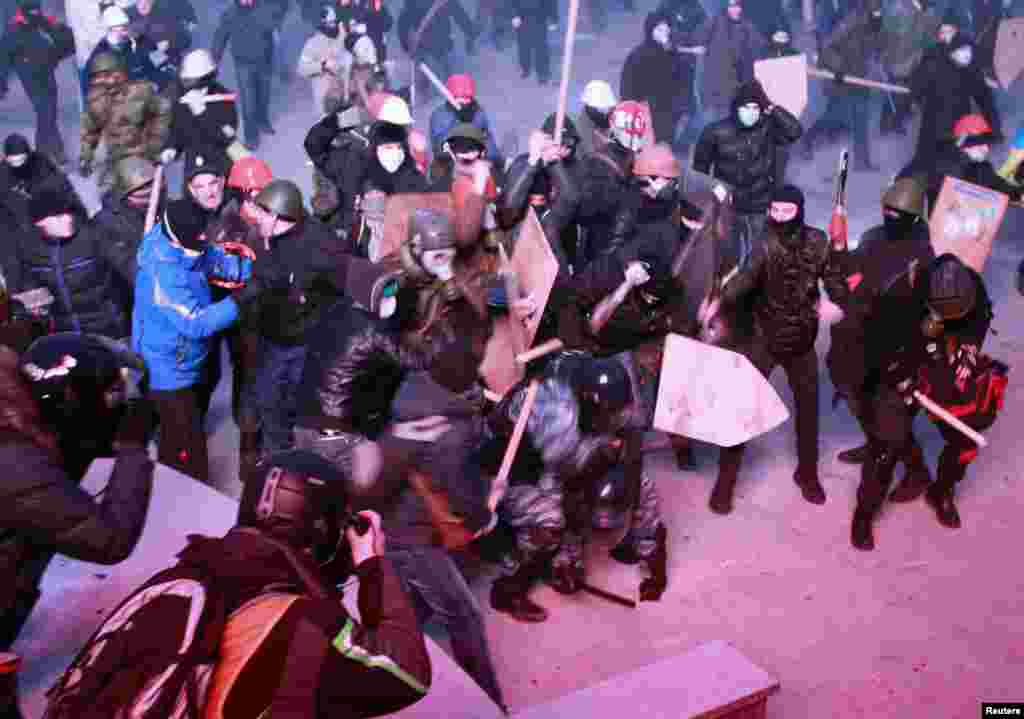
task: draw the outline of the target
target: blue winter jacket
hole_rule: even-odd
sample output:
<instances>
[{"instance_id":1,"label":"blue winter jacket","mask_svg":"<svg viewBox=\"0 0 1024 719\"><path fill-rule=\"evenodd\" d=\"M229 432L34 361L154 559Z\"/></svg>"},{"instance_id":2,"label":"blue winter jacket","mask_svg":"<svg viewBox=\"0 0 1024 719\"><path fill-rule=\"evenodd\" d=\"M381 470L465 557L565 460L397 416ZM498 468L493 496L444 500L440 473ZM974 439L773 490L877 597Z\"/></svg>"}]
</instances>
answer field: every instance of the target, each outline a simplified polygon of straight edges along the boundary
<instances>
[{"instance_id":1,"label":"blue winter jacket","mask_svg":"<svg viewBox=\"0 0 1024 719\"><path fill-rule=\"evenodd\" d=\"M461 122L452 106L448 102L444 102L433 111L430 117L430 138L433 151L437 154L443 145L449 132ZM488 117L482 108L478 108L470 123L484 132L487 138L486 159L494 161L499 160L499 151L489 124Z\"/></svg>"},{"instance_id":2,"label":"blue winter jacket","mask_svg":"<svg viewBox=\"0 0 1024 719\"><path fill-rule=\"evenodd\" d=\"M144 358L150 373L150 385L153 390L169 391L187 388L196 384L213 343L213 336L238 320L239 307L230 297L214 303L206 275L200 265L201 256L171 242L162 223L158 223L144 238L139 250L132 323L132 348Z\"/></svg>"}]
</instances>

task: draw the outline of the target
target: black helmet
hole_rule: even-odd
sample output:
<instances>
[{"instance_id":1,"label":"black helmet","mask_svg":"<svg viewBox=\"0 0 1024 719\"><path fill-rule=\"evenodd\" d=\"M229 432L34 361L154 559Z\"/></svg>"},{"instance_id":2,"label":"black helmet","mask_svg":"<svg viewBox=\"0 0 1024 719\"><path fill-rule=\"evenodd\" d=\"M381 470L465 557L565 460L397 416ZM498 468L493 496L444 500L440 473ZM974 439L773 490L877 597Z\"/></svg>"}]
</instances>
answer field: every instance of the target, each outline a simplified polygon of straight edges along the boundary
<instances>
[{"instance_id":1,"label":"black helmet","mask_svg":"<svg viewBox=\"0 0 1024 719\"><path fill-rule=\"evenodd\" d=\"M348 507L347 477L342 470L313 452L305 450L292 450L276 453L260 461L251 477L246 478L237 520L238 525L255 527L299 549L312 551L317 562L322 565L331 561L340 550L344 531L351 517Z\"/></svg>"},{"instance_id":2,"label":"black helmet","mask_svg":"<svg viewBox=\"0 0 1024 719\"><path fill-rule=\"evenodd\" d=\"M116 54L109 52L101 52L93 58L92 62L89 67L89 75L93 76L103 72L126 72L126 66L123 60Z\"/></svg>"},{"instance_id":3,"label":"black helmet","mask_svg":"<svg viewBox=\"0 0 1024 719\"><path fill-rule=\"evenodd\" d=\"M581 421L586 430L599 432L612 430L610 425L619 414L633 402L633 389L631 379L626 369L618 360L611 358L595 358L581 364L576 376L576 385L581 401Z\"/></svg>"},{"instance_id":4,"label":"black helmet","mask_svg":"<svg viewBox=\"0 0 1024 719\"><path fill-rule=\"evenodd\" d=\"M562 139L562 144L575 148L579 143L581 139L578 131L572 120L567 115L564 119ZM556 113L551 113L545 120L541 128L543 132L548 134L553 137L557 118Z\"/></svg>"},{"instance_id":5,"label":"black helmet","mask_svg":"<svg viewBox=\"0 0 1024 719\"><path fill-rule=\"evenodd\" d=\"M295 183L288 180L277 179L272 181L262 190L258 193L255 199L256 204L268 212L290 221L300 222L305 216L305 210L301 191Z\"/></svg>"},{"instance_id":6,"label":"black helmet","mask_svg":"<svg viewBox=\"0 0 1024 719\"><path fill-rule=\"evenodd\" d=\"M974 272L969 268L953 253L945 253L932 261L927 275L928 289L927 302L929 309L944 321L951 321L961 319L973 310L977 303L977 285Z\"/></svg>"},{"instance_id":7,"label":"black helmet","mask_svg":"<svg viewBox=\"0 0 1024 719\"><path fill-rule=\"evenodd\" d=\"M65 332L42 337L34 342L19 359L19 366L39 407L43 421L59 433L70 428L90 439L110 440L113 436L119 409L126 400L140 397L145 393L146 369L143 359L123 345L99 335Z\"/></svg>"},{"instance_id":8,"label":"black helmet","mask_svg":"<svg viewBox=\"0 0 1024 719\"><path fill-rule=\"evenodd\" d=\"M463 152L475 149L482 151L486 151L487 139L485 133L479 128L469 123L459 123L452 128L448 133L445 140L449 145L453 152Z\"/></svg>"}]
</instances>

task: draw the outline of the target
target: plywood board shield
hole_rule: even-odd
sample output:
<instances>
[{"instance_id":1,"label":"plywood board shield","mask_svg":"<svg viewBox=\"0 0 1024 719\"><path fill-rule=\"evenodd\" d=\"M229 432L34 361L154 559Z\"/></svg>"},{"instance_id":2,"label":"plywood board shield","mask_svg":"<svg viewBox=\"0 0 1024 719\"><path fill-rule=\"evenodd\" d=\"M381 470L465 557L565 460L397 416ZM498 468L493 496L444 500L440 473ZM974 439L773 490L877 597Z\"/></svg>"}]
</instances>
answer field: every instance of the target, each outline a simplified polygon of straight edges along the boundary
<instances>
[{"instance_id":1,"label":"plywood board shield","mask_svg":"<svg viewBox=\"0 0 1024 719\"><path fill-rule=\"evenodd\" d=\"M654 420L654 429L728 447L736 446L773 429L789 419L789 411L769 382L743 355L670 333L666 338L665 350Z\"/></svg>"},{"instance_id":2,"label":"plywood board shield","mask_svg":"<svg viewBox=\"0 0 1024 719\"><path fill-rule=\"evenodd\" d=\"M378 261L383 258L397 254L401 245L407 238L410 217L413 211L420 208L431 209L447 213L453 219L454 207L451 193L403 193L389 196L386 202L385 208L383 238L376 256L370 256L371 261Z\"/></svg>"},{"instance_id":3,"label":"plywood board shield","mask_svg":"<svg viewBox=\"0 0 1024 719\"><path fill-rule=\"evenodd\" d=\"M761 60L754 63L754 75L761 83L772 102L783 107L797 117L802 116L808 104L808 91L807 58L805 53L781 58Z\"/></svg>"},{"instance_id":4,"label":"plywood board shield","mask_svg":"<svg viewBox=\"0 0 1024 719\"><path fill-rule=\"evenodd\" d=\"M1024 70L1024 17L1015 17L1002 20L998 28L993 62L996 78L1004 89L1008 91Z\"/></svg>"},{"instance_id":5,"label":"plywood board shield","mask_svg":"<svg viewBox=\"0 0 1024 719\"><path fill-rule=\"evenodd\" d=\"M929 226L933 248L937 256L948 252L957 255L966 265L981 273L990 254L993 243L1004 218L1009 199L1005 194L947 176L931 216Z\"/></svg>"}]
</instances>

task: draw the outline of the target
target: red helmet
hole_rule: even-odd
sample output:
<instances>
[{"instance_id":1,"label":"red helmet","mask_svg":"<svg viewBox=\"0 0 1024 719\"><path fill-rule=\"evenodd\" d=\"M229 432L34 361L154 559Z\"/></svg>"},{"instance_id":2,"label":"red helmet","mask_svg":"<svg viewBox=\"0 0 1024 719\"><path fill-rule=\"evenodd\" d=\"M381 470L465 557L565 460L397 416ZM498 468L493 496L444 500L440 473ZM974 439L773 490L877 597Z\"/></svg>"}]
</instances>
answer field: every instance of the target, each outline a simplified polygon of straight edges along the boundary
<instances>
[{"instance_id":1,"label":"red helmet","mask_svg":"<svg viewBox=\"0 0 1024 719\"><path fill-rule=\"evenodd\" d=\"M264 161L252 156L247 156L240 159L233 164L228 179L228 186L242 191L246 193L259 192L274 179L271 169Z\"/></svg>"},{"instance_id":2,"label":"red helmet","mask_svg":"<svg viewBox=\"0 0 1024 719\"><path fill-rule=\"evenodd\" d=\"M472 77L467 74L457 74L449 77L447 81L446 86L451 95L457 99L471 99L475 98L475 83Z\"/></svg>"},{"instance_id":3,"label":"red helmet","mask_svg":"<svg viewBox=\"0 0 1024 719\"><path fill-rule=\"evenodd\" d=\"M982 114L970 114L961 117L955 125L953 133L955 137L959 138L972 135L984 135L992 132L992 129Z\"/></svg>"},{"instance_id":4,"label":"red helmet","mask_svg":"<svg viewBox=\"0 0 1024 719\"><path fill-rule=\"evenodd\" d=\"M630 150L636 152L646 144L648 130L651 120L647 109L642 103L632 100L627 100L616 105L610 114L610 124L613 137L623 146Z\"/></svg>"}]
</instances>

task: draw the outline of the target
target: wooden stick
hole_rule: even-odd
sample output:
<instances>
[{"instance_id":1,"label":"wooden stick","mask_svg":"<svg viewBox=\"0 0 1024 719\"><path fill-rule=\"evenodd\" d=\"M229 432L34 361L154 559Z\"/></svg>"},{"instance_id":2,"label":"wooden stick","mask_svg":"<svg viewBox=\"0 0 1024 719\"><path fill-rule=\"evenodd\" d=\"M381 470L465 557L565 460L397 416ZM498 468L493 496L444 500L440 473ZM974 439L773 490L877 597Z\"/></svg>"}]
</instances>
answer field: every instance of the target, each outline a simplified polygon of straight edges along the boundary
<instances>
[{"instance_id":1,"label":"wooden stick","mask_svg":"<svg viewBox=\"0 0 1024 719\"><path fill-rule=\"evenodd\" d=\"M919 391L914 391L913 396L926 410L960 432L981 447L987 447L987 440L979 433L968 426L959 419L953 415Z\"/></svg>"},{"instance_id":2,"label":"wooden stick","mask_svg":"<svg viewBox=\"0 0 1024 719\"><path fill-rule=\"evenodd\" d=\"M844 76L843 82L847 84L869 88L904 94L908 94L911 92L909 88L852 76ZM835 73L812 66L808 66L807 75L825 79L835 80Z\"/></svg>"},{"instance_id":3,"label":"wooden stick","mask_svg":"<svg viewBox=\"0 0 1024 719\"><path fill-rule=\"evenodd\" d=\"M573 53L579 9L579 0L570 0L564 52L560 90L554 135L554 145L559 145L561 141L567 106L567 100Z\"/></svg>"},{"instance_id":4,"label":"wooden stick","mask_svg":"<svg viewBox=\"0 0 1024 719\"><path fill-rule=\"evenodd\" d=\"M448 103L458 110L459 106L455 98L448 89L424 62L420 62L418 66L419 68L440 93L444 96Z\"/></svg>"},{"instance_id":5,"label":"wooden stick","mask_svg":"<svg viewBox=\"0 0 1024 719\"><path fill-rule=\"evenodd\" d=\"M153 227L156 221L157 208L162 184L163 170L163 165L158 165L155 174L145 220L144 230L144 234L148 234Z\"/></svg>"},{"instance_id":6,"label":"wooden stick","mask_svg":"<svg viewBox=\"0 0 1024 719\"><path fill-rule=\"evenodd\" d=\"M581 588L588 593L615 603L631 608L636 609L637 605L636 601L624 597L619 595L594 586L585 582L581 584Z\"/></svg>"},{"instance_id":7,"label":"wooden stick","mask_svg":"<svg viewBox=\"0 0 1024 719\"><path fill-rule=\"evenodd\" d=\"M558 351L564 348L564 344L562 340L555 338L546 342L516 356L516 363L524 365L533 360Z\"/></svg>"},{"instance_id":8,"label":"wooden stick","mask_svg":"<svg viewBox=\"0 0 1024 719\"><path fill-rule=\"evenodd\" d=\"M538 380L532 380L529 384L524 402L518 417L498 474L494 481L488 503L492 513L496 510L497 505L507 489L509 474L528 422L539 386Z\"/></svg>"}]
</instances>

